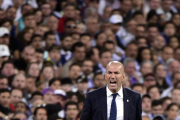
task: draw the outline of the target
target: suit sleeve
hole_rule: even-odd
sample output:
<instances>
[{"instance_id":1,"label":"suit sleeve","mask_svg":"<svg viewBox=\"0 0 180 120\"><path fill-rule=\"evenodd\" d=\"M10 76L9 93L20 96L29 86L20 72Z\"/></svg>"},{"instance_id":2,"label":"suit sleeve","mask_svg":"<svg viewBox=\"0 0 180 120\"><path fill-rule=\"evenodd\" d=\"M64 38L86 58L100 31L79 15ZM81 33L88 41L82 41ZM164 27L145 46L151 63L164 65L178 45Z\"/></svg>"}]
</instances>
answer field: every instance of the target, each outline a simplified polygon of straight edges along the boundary
<instances>
[{"instance_id":1,"label":"suit sleeve","mask_svg":"<svg viewBox=\"0 0 180 120\"><path fill-rule=\"evenodd\" d=\"M138 97L136 111L137 111L136 114L136 120L142 120L142 100L140 95L139 93L139 97Z\"/></svg>"},{"instance_id":2,"label":"suit sleeve","mask_svg":"<svg viewBox=\"0 0 180 120\"><path fill-rule=\"evenodd\" d=\"M90 94L87 94L86 99L85 99L83 108L81 114L80 120L92 120L92 106L91 101Z\"/></svg>"}]
</instances>

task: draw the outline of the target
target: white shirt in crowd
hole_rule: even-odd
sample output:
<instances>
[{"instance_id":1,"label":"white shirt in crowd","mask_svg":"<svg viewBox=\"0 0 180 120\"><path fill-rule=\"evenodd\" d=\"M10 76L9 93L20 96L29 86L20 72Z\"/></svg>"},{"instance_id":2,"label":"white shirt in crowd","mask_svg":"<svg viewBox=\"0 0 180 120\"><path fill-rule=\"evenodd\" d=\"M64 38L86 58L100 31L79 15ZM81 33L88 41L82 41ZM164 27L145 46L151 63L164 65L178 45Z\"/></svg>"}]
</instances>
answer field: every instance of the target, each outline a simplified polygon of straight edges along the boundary
<instances>
[{"instance_id":1,"label":"white shirt in crowd","mask_svg":"<svg viewBox=\"0 0 180 120\"><path fill-rule=\"evenodd\" d=\"M117 119L115 120L124 120L124 110L123 95L123 90L121 85L121 89L117 92L118 94L115 100L116 101L117 111ZM106 89L107 95L107 120L109 120L110 115L111 105L113 97L112 94L113 94L109 89L107 85Z\"/></svg>"}]
</instances>

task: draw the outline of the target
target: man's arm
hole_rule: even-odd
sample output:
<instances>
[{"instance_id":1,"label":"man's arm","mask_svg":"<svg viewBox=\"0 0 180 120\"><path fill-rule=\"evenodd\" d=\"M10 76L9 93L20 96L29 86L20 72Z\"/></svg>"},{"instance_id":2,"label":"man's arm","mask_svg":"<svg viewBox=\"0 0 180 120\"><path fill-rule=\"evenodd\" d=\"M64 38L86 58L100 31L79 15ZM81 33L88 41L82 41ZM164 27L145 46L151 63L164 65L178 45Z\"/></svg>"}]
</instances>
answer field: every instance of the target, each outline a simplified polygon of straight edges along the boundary
<instances>
[{"instance_id":1,"label":"man's arm","mask_svg":"<svg viewBox=\"0 0 180 120\"><path fill-rule=\"evenodd\" d=\"M136 120L142 120L142 100L140 95L140 93L137 101L136 114Z\"/></svg>"},{"instance_id":2,"label":"man's arm","mask_svg":"<svg viewBox=\"0 0 180 120\"><path fill-rule=\"evenodd\" d=\"M87 94L86 99L85 99L83 108L81 114L80 120L92 120L92 106L90 96L90 94Z\"/></svg>"}]
</instances>

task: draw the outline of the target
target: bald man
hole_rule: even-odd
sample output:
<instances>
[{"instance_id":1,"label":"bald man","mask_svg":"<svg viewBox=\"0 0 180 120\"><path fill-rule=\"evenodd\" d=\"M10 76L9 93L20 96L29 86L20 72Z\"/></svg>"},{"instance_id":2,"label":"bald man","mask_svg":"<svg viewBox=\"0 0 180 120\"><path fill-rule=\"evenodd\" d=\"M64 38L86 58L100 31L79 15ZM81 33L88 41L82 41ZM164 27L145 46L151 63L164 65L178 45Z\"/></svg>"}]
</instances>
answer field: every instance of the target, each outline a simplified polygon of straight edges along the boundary
<instances>
[{"instance_id":1,"label":"bald man","mask_svg":"<svg viewBox=\"0 0 180 120\"><path fill-rule=\"evenodd\" d=\"M141 98L140 94L130 90L122 87L122 83L125 79L124 67L121 62L115 61L110 61L106 67L106 72L103 78L107 81L107 85L103 87L88 93L84 103L83 109L82 111L80 120L142 120L141 114L142 112L141 102Z\"/></svg>"}]
</instances>

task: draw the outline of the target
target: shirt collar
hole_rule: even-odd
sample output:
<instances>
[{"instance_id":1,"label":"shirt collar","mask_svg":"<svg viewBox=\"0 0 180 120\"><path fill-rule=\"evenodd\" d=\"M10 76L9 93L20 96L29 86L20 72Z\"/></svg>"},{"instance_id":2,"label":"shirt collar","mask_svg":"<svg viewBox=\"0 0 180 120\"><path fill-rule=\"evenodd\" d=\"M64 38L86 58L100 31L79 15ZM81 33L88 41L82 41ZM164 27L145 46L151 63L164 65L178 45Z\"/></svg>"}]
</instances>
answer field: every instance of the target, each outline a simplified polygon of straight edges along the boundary
<instances>
[{"instance_id":1,"label":"shirt collar","mask_svg":"<svg viewBox=\"0 0 180 120\"><path fill-rule=\"evenodd\" d=\"M123 88L121 84L121 87L119 91L117 92L120 97L123 98ZM113 93L109 90L108 85L106 87L107 97L111 96Z\"/></svg>"}]
</instances>

